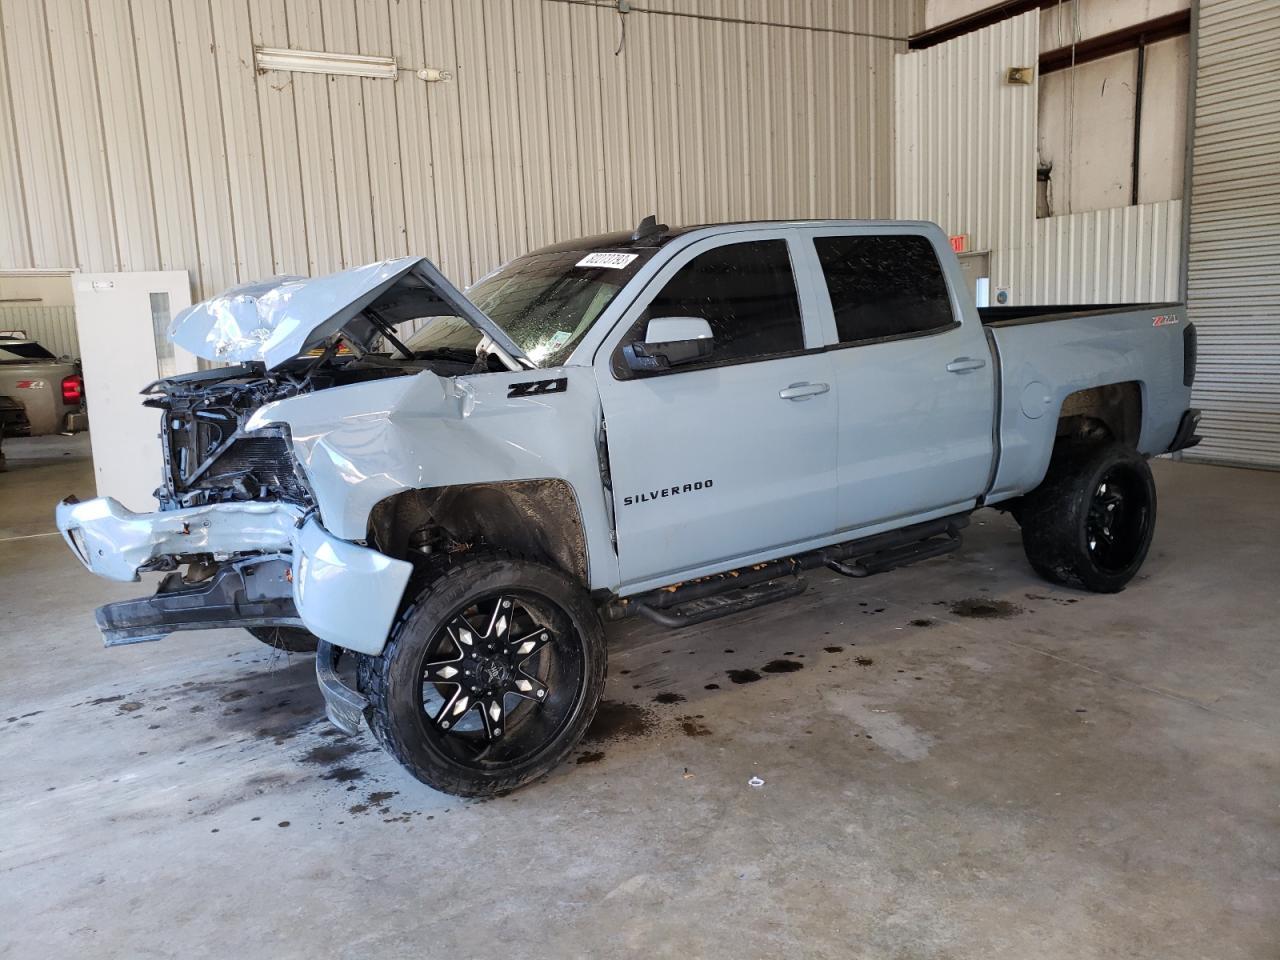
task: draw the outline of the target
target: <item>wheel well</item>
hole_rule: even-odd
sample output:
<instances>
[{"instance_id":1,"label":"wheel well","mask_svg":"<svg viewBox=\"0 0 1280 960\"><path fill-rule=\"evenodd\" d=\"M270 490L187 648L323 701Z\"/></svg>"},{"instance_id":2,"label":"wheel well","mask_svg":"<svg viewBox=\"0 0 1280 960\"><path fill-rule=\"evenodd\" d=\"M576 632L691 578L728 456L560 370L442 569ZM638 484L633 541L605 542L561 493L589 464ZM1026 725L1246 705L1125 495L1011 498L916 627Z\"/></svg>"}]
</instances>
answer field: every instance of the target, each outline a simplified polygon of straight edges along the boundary
<instances>
[{"instance_id":1,"label":"wheel well","mask_svg":"<svg viewBox=\"0 0 1280 960\"><path fill-rule=\"evenodd\" d=\"M1071 393L1064 399L1056 429L1055 444L1072 443L1094 443L1116 441L1136 450L1140 438L1142 419L1141 391L1138 382L1128 382L1098 386Z\"/></svg>"},{"instance_id":2,"label":"wheel well","mask_svg":"<svg viewBox=\"0 0 1280 960\"><path fill-rule=\"evenodd\" d=\"M588 561L582 518L574 492L568 481L549 479L449 486L405 491L377 503L369 517L369 541L394 558L416 560L466 552L481 546L497 547L556 567L585 586L588 582Z\"/></svg>"}]
</instances>

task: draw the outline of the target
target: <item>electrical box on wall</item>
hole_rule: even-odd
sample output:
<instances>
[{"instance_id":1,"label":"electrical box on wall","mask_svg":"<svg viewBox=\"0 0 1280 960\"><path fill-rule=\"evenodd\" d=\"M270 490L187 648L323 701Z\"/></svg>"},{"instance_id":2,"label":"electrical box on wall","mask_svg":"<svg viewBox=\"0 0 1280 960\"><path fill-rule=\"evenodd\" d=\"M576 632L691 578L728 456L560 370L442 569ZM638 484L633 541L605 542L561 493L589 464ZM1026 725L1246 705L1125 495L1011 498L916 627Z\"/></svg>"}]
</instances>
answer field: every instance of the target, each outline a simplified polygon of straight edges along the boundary
<instances>
[{"instance_id":1,"label":"electrical box on wall","mask_svg":"<svg viewBox=\"0 0 1280 960\"><path fill-rule=\"evenodd\" d=\"M1011 302L1011 295L1009 287L995 287L994 300L996 306L1008 306Z\"/></svg>"},{"instance_id":2,"label":"electrical box on wall","mask_svg":"<svg viewBox=\"0 0 1280 960\"><path fill-rule=\"evenodd\" d=\"M1012 67L1007 69L1006 78L1006 83L1012 85L1029 85L1033 82L1034 76L1034 67Z\"/></svg>"}]
</instances>

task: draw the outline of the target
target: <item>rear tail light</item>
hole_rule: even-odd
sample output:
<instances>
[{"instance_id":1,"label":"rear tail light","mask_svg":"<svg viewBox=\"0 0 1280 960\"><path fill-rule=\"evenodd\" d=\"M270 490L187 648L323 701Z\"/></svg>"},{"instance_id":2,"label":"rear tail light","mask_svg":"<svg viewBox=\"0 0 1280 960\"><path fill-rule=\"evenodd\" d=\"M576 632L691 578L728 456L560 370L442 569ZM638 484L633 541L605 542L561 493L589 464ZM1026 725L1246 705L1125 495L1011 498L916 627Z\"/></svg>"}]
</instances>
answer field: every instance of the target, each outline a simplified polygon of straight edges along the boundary
<instances>
[{"instance_id":1,"label":"rear tail light","mask_svg":"<svg viewBox=\"0 0 1280 960\"><path fill-rule=\"evenodd\" d=\"M77 373L64 378L61 383L62 398L65 404L79 404L83 399L84 394L83 387L83 377Z\"/></svg>"},{"instance_id":2,"label":"rear tail light","mask_svg":"<svg viewBox=\"0 0 1280 960\"><path fill-rule=\"evenodd\" d=\"M1198 351L1196 330L1194 324L1188 323L1183 330L1183 346L1184 362L1183 381L1185 386L1192 386L1196 373L1197 357Z\"/></svg>"}]
</instances>

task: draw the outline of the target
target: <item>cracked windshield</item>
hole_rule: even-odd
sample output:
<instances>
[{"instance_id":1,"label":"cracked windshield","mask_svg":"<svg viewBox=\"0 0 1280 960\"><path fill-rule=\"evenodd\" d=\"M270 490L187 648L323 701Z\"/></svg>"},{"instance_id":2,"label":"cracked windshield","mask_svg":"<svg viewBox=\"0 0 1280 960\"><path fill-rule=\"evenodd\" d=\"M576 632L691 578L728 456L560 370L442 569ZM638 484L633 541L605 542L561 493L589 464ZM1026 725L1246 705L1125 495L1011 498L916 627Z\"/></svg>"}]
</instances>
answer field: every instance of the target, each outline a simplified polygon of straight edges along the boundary
<instances>
[{"instance_id":1,"label":"cracked windshield","mask_svg":"<svg viewBox=\"0 0 1280 960\"><path fill-rule=\"evenodd\" d=\"M637 272L653 251L594 251L581 249L533 254L518 258L476 283L466 295L516 342L540 368L561 365L625 283ZM439 317L430 321L407 340L408 347L416 351L473 351L480 337L476 330L459 317Z\"/></svg>"}]
</instances>

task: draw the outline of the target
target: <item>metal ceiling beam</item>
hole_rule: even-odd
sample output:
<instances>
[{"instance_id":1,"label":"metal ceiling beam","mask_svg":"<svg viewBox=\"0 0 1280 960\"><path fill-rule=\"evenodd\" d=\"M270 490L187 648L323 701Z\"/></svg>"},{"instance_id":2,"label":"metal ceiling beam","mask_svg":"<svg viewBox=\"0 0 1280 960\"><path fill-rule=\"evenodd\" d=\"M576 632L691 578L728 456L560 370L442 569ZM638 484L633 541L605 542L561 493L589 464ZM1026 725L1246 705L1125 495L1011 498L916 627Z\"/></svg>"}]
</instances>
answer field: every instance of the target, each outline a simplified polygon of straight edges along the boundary
<instances>
[{"instance_id":1,"label":"metal ceiling beam","mask_svg":"<svg viewBox=\"0 0 1280 960\"><path fill-rule=\"evenodd\" d=\"M1039 58L1039 71L1042 75L1130 50L1163 40L1190 33L1191 11L1186 9L1091 38L1077 43L1042 53Z\"/></svg>"}]
</instances>

